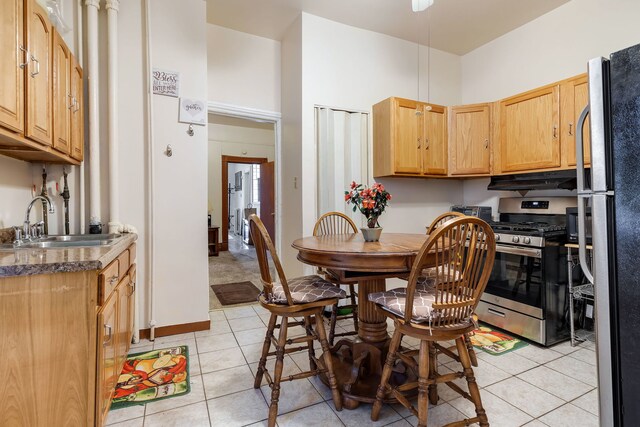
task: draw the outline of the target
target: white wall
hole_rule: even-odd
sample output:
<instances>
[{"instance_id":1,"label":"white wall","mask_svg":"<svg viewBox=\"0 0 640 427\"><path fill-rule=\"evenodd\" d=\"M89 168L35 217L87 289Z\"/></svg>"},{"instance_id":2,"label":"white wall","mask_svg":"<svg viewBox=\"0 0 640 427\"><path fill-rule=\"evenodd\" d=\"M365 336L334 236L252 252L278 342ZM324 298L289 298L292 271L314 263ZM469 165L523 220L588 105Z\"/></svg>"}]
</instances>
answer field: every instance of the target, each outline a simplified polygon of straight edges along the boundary
<instances>
[{"instance_id":1,"label":"white wall","mask_svg":"<svg viewBox=\"0 0 640 427\"><path fill-rule=\"evenodd\" d=\"M138 304L140 311L140 329L149 328L149 320L155 320L157 327L208 320L207 223L207 126L195 126L195 135L191 138L186 132L189 125L178 123L178 98L152 95L154 145L151 152L148 145L147 116L146 34L143 0L120 3L119 22L119 118L120 221L136 226L139 235L137 255L138 273ZM187 98L206 100L207 93L205 1L187 0L178 3L170 0L154 0L150 2L151 66L181 72L180 95ZM153 203L149 204L150 183L148 176L152 155L154 160ZM151 281L155 290L155 315L151 318ZM167 157L164 153L168 144L173 146L173 157ZM153 240L154 263L152 268L150 241L151 236ZM104 169L109 163L104 157L101 162ZM148 218L153 212L153 224ZM103 192L107 188L102 180Z\"/></svg>"},{"instance_id":2,"label":"white wall","mask_svg":"<svg viewBox=\"0 0 640 427\"><path fill-rule=\"evenodd\" d=\"M236 31L215 25L207 24L208 70L209 100L229 104L269 111L280 112L280 65L280 42Z\"/></svg>"},{"instance_id":3,"label":"white wall","mask_svg":"<svg viewBox=\"0 0 640 427\"><path fill-rule=\"evenodd\" d=\"M493 101L578 74L586 72L586 64L589 59L600 56L608 56L613 52L640 42L637 21L640 14L640 3L636 0L573 0L527 24L461 57L462 73L462 100L463 104ZM464 201L469 204L486 204L497 208L498 196L517 196L517 193L486 191L487 179L464 181ZM541 193L530 192L530 197L536 194L565 195L572 193L564 191Z\"/></svg>"},{"instance_id":4,"label":"white wall","mask_svg":"<svg viewBox=\"0 0 640 427\"><path fill-rule=\"evenodd\" d=\"M435 50L431 51L430 93L427 97L428 63L427 48L420 48L420 74L418 75L418 48L416 44L377 33L352 27L307 14L302 14L302 115L302 204L303 222L300 229L288 236L283 236L283 249L287 248L294 238L310 234L316 219L316 157L314 115L314 105L323 105L370 112L373 104L391 96L397 96L423 100L446 105L460 104L460 64L458 56ZM451 205L462 201L462 182L455 180L391 179L380 180L391 192L394 197L386 213L381 217L380 222L388 231L403 232L422 232L425 225ZM302 267L295 259L295 251L289 249L284 259L289 269L301 271ZM290 182L284 179L285 199ZM420 75L420 93L418 93L418 79ZM288 89L283 86L283 94ZM284 163L288 169L291 164ZM283 60L286 53L283 48Z\"/></svg>"},{"instance_id":5,"label":"white wall","mask_svg":"<svg viewBox=\"0 0 640 427\"><path fill-rule=\"evenodd\" d=\"M209 129L208 176L208 210L212 217L212 224L220 226L222 214L221 209L222 198L221 157L223 155L242 157L259 157L266 158L270 161L275 160L275 133L273 129L259 129L237 126L209 123Z\"/></svg>"},{"instance_id":6,"label":"white wall","mask_svg":"<svg viewBox=\"0 0 640 427\"><path fill-rule=\"evenodd\" d=\"M195 126L195 136L187 136L187 124L178 123L178 99L165 96L153 95L154 144L155 178L153 185L154 233L154 258L153 275L157 306L156 323L160 326L188 323L208 320L208 294L207 231L207 126ZM204 99L207 93L206 3L201 0L185 0L178 2L171 0L153 0L151 9L152 55L153 67L180 72L180 96L192 99ZM167 144L173 146L173 156L169 157L164 154Z\"/></svg>"}]
</instances>

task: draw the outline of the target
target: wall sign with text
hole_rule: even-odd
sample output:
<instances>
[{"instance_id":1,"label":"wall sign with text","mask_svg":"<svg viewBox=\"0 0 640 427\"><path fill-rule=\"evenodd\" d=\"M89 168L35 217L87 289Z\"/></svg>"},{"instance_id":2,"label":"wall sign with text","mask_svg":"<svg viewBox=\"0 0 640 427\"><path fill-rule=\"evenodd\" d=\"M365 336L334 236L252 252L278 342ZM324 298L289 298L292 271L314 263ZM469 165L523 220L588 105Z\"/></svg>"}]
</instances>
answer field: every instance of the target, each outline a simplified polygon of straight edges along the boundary
<instances>
[{"instance_id":1,"label":"wall sign with text","mask_svg":"<svg viewBox=\"0 0 640 427\"><path fill-rule=\"evenodd\" d=\"M179 122L206 126L207 116L207 109L204 101L184 98L180 98Z\"/></svg>"},{"instance_id":2,"label":"wall sign with text","mask_svg":"<svg viewBox=\"0 0 640 427\"><path fill-rule=\"evenodd\" d=\"M180 74L177 72L170 71L153 68L153 93L156 94L175 97L179 97L179 90Z\"/></svg>"}]
</instances>

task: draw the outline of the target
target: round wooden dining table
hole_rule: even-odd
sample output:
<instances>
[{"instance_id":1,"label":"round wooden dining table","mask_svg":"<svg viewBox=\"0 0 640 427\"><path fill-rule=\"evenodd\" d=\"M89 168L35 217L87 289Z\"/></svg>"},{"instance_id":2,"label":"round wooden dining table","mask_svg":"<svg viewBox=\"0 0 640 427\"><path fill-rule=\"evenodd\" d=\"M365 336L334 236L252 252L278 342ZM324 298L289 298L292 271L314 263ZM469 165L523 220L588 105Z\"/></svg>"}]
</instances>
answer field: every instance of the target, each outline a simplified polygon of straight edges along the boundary
<instances>
[{"instance_id":1,"label":"round wooden dining table","mask_svg":"<svg viewBox=\"0 0 640 427\"><path fill-rule=\"evenodd\" d=\"M365 242L361 233L304 237L294 241L292 247L298 251L298 259L305 264L320 267L333 276L335 283L358 283L358 334L355 340L340 339L331 349L337 378L343 393L344 406L351 409L356 408L360 402L374 402L376 392L390 340L387 330L386 316L368 300L368 294L386 290L385 283L387 278L408 277L415 258L428 236L424 234L383 233L378 242ZM398 383L416 379L407 377L397 379ZM390 397L390 402L396 401Z\"/></svg>"}]
</instances>

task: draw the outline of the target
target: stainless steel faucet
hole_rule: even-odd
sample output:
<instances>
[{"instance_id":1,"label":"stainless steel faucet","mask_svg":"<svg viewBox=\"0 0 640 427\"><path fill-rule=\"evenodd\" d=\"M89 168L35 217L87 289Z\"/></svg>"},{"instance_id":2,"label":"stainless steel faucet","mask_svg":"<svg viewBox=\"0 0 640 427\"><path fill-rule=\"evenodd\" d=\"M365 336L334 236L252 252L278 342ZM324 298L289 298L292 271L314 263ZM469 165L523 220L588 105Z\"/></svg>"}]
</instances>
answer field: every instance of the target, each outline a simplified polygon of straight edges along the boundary
<instances>
[{"instance_id":1,"label":"stainless steel faucet","mask_svg":"<svg viewBox=\"0 0 640 427\"><path fill-rule=\"evenodd\" d=\"M23 236L22 236L24 240L30 240L32 236L31 232L30 215L31 210L34 204L39 200L44 202L49 205L49 213L54 214L55 212L54 206L48 196L39 195L35 196L28 206L25 215L25 219L23 225Z\"/></svg>"}]
</instances>

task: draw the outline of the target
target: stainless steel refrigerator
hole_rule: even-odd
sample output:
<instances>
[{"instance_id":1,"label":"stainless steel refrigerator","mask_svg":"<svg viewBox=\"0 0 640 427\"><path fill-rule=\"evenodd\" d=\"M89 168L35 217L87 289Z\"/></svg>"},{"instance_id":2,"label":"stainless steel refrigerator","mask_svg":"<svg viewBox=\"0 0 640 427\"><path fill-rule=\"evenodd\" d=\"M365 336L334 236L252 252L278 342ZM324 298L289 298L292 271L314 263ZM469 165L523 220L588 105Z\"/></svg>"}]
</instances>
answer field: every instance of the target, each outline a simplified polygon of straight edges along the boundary
<instances>
[{"instance_id":1,"label":"stainless steel refrigerator","mask_svg":"<svg viewBox=\"0 0 640 427\"><path fill-rule=\"evenodd\" d=\"M584 171L583 142L581 131L577 134L579 239L581 264L585 274L594 284L595 292L600 424L604 426L637 426L640 421L640 45L610 54L610 59L596 58L588 62L589 84L589 105L581 115L578 129L582 129L585 118L589 114L591 145L591 171L589 180ZM585 234L585 207L591 205L592 219L593 264L590 272L587 262Z\"/></svg>"}]
</instances>

